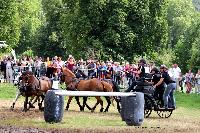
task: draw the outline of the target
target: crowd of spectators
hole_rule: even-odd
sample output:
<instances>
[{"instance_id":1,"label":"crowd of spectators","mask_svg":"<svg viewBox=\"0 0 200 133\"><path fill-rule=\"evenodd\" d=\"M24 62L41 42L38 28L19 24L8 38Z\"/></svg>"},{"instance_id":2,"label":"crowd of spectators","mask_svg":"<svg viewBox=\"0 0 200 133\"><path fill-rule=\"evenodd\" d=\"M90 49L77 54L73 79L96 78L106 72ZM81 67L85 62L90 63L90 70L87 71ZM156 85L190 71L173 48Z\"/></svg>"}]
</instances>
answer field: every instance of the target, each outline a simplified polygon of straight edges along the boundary
<instances>
[{"instance_id":1,"label":"crowd of spectators","mask_svg":"<svg viewBox=\"0 0 200 133\"><path fill-rule=\"evenodd\" d=\"M128 62L115 62L111 60L109 61L102 61L90 59L86 60L81 59L76 61L72 55L68 55L70 56L65 60L60 57L55 56L52 58L47 57L47 58L36 57L34 58L24 56L20 59L15 61L13 58L9 57L0 58L1 64L1 70L0 77L1 81L11 83L15 79L16 75L18 75L23 71L28 70L33 72L37 77L46 76L52 79L55 69L59 76L60 75L63 67L66 67L72 71L76 71L79 70L84 73L79 73L79 76L83 76L85 78L94 78L92 77L103 79L105 78L112 79L118 83L118 85L125 87L129 86L133 82L139 77L138 72L137 74L138 68L138 64L132 64ZM190 69L187 74L181 74L181 70L177 64L173 64L171 68L167 69L169 74L176 83L176 90L184 92L184 88L186 88L186 93L191 93L193 87L195 93L200 93L200 70L198 70L197 74L193 74ZM155 66L156 65L152 62L145 64L144 69L145 67L145 73L150 73Z\"/></svg>"}]
</instances>

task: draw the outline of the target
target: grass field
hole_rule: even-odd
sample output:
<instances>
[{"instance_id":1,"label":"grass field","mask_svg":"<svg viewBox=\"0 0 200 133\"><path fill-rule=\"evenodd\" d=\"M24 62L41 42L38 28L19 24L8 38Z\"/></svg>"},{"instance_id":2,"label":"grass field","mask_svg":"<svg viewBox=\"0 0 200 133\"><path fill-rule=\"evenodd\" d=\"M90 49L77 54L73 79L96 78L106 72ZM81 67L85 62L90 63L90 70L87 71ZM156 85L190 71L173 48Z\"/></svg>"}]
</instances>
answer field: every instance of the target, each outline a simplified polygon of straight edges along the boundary
<instances>
[{"instance_id":1,"label":"grass field","mask_svg":"<svg viewBox=\"0 0 200 133\"><path fill-rule=\"evenodd\" d=\"M15 95L15 87L10 84L0 84L0 125L6 126L11 125L17 127L26 127L39 128L47 130L62 130L64 133L65 131L78 132L125 132L123 131L130 132L147 132L162 132L160 131L169 132L200 132L200 95L194 94L187 94L176 92L175 96L176 98L177 109L175 110L170 118L166 119L159 118L155 111L151 114L150 118L146 118L143 123L141 127L130 127L125 124L125 122L121 121L121 117L117 111L116 107L111 106L108 113L99 113L99 109L98 107L94 113L91 113L88 109L84 112L80 112L77 105L73 99L70 105L69 111L65 111L63 119L61 123L49 124L45 122L43 116L43 112L41 112L37 109L32 109L26 113L21 111L21 107L23 106L23 102L24 98L22 96L19 100L16 105L16 109L13 111L9 110L9 108ZM92 106L95 102L94 98L90 98L87 103ZM104 106L107 104L104 102Z\"/></svg>"}]
</instances>

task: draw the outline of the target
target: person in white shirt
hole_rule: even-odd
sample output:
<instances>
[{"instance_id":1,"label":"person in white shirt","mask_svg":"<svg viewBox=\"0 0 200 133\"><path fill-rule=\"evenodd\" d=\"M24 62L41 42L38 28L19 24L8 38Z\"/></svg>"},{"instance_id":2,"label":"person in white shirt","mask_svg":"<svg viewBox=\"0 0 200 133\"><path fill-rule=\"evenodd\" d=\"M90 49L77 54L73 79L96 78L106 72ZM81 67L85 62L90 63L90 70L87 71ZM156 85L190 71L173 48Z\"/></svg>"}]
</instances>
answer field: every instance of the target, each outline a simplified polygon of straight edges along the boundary
<instances>
[{"instance_id":1,"label":"person in white shirt","mask_svg":"<svg viewBox=\"0 0 200 133\"><path fill-rule=\"evenodd\" d=\"M200 94L200 69L199 69L195 77L196 82L195 87L195 93Z\"/></svg>"},{"instance_id":2,"label":"person in white shirt","mask_svg":"<svg viewBox=\"0 0 200 133\"><path fill-rule=\"evenodd\" d=\"M176 89L178 92L179 88L179 80L181 80L181 70L178 66L177 64L174 64L171 70L170 71L172 75L171 77L176 83Z\"/></svg>"},{"instance_id":3,"label":"person in white shirt","mask_svg":"<svg viewBox=\"0 0 200 133\"><path fill-rule=\"evenodd\" d=\"M13 75L12 64L11 59L12 58L8 57L6 63L6 80L8 83L12 83L13 81Z\"/></svg>"}]
</instances>

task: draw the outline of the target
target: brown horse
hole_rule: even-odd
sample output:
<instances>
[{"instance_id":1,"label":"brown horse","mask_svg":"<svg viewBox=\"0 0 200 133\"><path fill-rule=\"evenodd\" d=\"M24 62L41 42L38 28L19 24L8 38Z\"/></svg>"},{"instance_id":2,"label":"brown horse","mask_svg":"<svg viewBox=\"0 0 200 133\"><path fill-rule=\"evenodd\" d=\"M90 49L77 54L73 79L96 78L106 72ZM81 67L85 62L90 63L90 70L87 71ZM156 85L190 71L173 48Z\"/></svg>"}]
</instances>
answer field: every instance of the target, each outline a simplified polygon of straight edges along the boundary
<instances>
[{"instance_id":1,"label":"brown horse","mask_svg":"<svg viewBox=\"0 0 200 133\"><path fill-rule=\"evenodd\" d=\"M109 83L112 87L113 92L120 92L119 88L116 82L110 79L102 79L102 83L107 82L105 83ZM117 104L117 107L119 114L121 110L120 103L120 97L114 97L115 100ZM111 97L105 96L106 100L108 104L104 112L108 112L109 107L111 103L110 98ZM84 105L85 103L87 107L86 101L87 103L87 97L84 99L83 110L85 105Z\"/></svg>"},{"instance_id":2,"label":"brown horse","mask_svg":"<svg viewBox=\"0 0 200 133\"><path fill-rule=\"evenodd\" d=\"M24 72L23 72L20 78L21 80L21 87L19 88L23 88L25 98L24 107L24 111L27 111L28 97L32 97L36 96L38 100L39 103L38 104L40 111L42 108L42 103L44 99L44 95L50 88L51 90L52 84L52 82L48 79L50 78L44 77L40 79L36 78L32 72L28 71ZM42 97L42 101L40 103L39 99L40 95Z\"/></svg>"},{"instance_id":3,"label":"brown horse","mask_svg":"<svg viewBox=\"0 0 200 133\"><path fill-rule=\"evenodd\" d=\"M67 88L67 89L71 90L86 91L92 91L111 92L113 91L112 86L108 83L95 78L94 79L84 80L80 80L76 78L75 74L68 69L66 68L64 68L63 71L63 76L61 76L61 80L66 82ZM94 110L99 103L100 103L101 107L100 111L102 112L103 110L103 102L100 96L96 96L97 102L93 108L90 110L95 111ZM84 96L83 107L80 106L80 102L79 104L77 100L77 104L78 103L81 110L83 110L85 105L90 109L90 107L86 104L85 97ZM67 110L69 107L69 105L73 97L69 97L69 99L66 108Z\"/></svg>"}]
</instances>

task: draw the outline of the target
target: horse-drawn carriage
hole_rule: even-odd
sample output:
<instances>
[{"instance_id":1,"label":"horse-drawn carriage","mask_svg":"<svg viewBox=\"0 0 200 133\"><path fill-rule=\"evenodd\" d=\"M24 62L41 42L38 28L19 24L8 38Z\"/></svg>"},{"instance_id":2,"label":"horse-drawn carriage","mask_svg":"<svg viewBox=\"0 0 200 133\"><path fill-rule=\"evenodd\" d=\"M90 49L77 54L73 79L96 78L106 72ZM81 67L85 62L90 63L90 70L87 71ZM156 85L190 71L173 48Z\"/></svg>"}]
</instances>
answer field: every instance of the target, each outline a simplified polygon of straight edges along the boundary
<instances>
[{"instance_id":1,"label":"horse-drawn carriage","mask_svg":"<svg viewBox=\"0 0 200 133\"><path fill-rule=\"evenodd\" d=\"M147 119L151 114L153 110L157 112L158 116L162 118L169 118L171 115L174 109L175 108L169 108L167 109L163 108L164 104L163 106L163 102L162 100L164 99L161 99L157 96L155 96L155 88L152 86L153 85L144 81L139 81L135 84L137 84L134 89L133 91L136 92L140 92L144 93L145 104L144 107L144 114Z\"/></svg>"}]
</instances>

